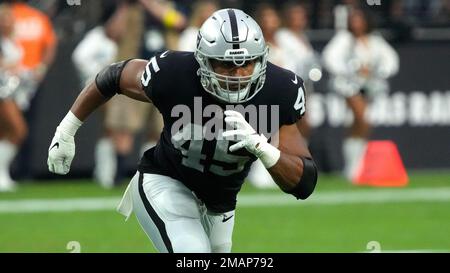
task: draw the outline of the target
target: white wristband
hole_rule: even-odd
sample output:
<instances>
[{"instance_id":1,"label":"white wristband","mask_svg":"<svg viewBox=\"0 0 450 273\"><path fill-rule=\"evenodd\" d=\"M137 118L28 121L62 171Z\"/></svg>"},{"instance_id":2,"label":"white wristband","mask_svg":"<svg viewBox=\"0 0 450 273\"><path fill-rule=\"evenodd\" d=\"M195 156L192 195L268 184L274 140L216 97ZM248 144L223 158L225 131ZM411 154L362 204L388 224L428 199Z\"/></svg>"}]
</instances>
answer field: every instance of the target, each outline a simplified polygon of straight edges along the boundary
<instances>
[{"instance_id":1,"label":"white wristband","mask_svg":"<svg viewBox=\"0 0 450 273\"><path fill-rule=\"evenodd\" d=\"M75 136L76 133L79 128L83 123L83 122L76 117L71 111L69 111L62 121L58 127L61 130L65 133L71 136Z\"/></svg>"},{"instance_id":2,"label":"white wristband","mask_svg":"<svg viewBox=\"0 0 450 273\"><path fill-rule=\"evenodd\" d=\"M268 169L275 165L278 161L281 155L281 151L269 143L265 142L262 142L262 144L260 148L260 152L258 157L261 161L265 167L267 169Z\"/></svg>"}]
</instances>

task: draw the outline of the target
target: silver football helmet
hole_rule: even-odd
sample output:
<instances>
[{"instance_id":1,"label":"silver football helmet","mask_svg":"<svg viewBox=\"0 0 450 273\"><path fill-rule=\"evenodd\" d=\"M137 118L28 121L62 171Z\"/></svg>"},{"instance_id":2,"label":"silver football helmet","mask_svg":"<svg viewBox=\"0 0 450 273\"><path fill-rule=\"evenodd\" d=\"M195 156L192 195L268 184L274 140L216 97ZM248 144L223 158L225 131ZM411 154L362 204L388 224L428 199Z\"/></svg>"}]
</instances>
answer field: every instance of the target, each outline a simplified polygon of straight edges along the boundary
<instances>
[{"instance_id":1,"label":"silver football helmet","mask_svg":"<svg viewBox=\"0 0 450 273\"><path fill-rule=\"evenodd\" d=\"M254 97L261 89L264 86L267 61L268 47L265 42L262 32L258 24L251 17L240 10L236 9L223 9L217 11L204 22L199 31L197 41L197 45L195 53L195 57L200 66L198 73L200 77L202 85L206 91L219 99L228 103L242 103L247 101ZM254 69L252 74L248 76L229 76L216 73L213 69L210 60L213 59L224 62L231 62L236 66L243 66L247 61L254 60L255 64Z\"/></svg>"}]
</instances>

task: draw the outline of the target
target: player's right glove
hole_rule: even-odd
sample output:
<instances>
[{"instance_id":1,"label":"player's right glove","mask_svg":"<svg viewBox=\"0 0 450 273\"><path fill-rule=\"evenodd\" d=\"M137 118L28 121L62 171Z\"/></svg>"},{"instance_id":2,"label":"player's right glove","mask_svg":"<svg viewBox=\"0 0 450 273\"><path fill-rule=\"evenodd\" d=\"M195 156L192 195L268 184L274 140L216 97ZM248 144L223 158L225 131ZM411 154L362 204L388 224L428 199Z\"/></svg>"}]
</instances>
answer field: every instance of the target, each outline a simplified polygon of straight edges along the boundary
<instances>
[{"instance_id":1,"label":"player's right glove","mask_svg":"<svg viewBox=\"0 0 450 273\"><path fill-rule=\"evenodd\" d=\"M75 145L74 136L77 130L83 123L71 112L69 112L57 128L49 148L48 158L47 162L50 173L51 172L64 175L70 171L70 167L75 154Z\"/></svg>"},{"instance_id":2,"label":"player's right glove","mask_svg":"<svg viewBox=\"0 0 450 273\"><path fill-rule=\"evenodd\" d=\"M279 159L281 154L280 150L270 144L267 139L263 134L258 134L250 124L245 119L241 113L233 110L227 110L224 112L225 116L225 122L235 129L226 131L222 134L226 138L237 139L239 142L229 147L230 152L233 152L243 148L258 157L267 169L275 165Z\"/></svg>"}]
</instances>

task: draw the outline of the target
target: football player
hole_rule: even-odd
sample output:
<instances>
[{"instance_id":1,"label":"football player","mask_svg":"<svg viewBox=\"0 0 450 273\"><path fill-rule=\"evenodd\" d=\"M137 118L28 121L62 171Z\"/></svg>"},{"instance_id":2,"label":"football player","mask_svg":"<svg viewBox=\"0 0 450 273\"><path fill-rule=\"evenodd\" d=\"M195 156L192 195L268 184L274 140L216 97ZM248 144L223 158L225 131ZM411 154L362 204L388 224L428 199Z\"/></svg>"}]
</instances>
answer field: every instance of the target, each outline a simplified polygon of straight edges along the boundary
<instances>
[{"instance_id":1,"label":"football player","mask_svg":"<svg viewBox=\"0 0 450 273\"><path fill-rule=\"evenodd\" d=\"M128 60L113 64L101 71L94 82L83 90L66 116L59 125L49 148L48 165L50 171L59 174L68 174L75 151L74 136L85 119L96 109L114 95L121 94L137 100L154 103L164 117L164 128L157 146L145 152L138 167L138 171L129 184L118 210L128 217L133 212L158 251L163 252L230 252L237 195L253 161L259 158L282 190L300 199L306 199L314 190L317 180L317 168L296 126L305 111L304 90L302 79L289 71L267 62L267 47L260 28L252 18L238 9L224 9L215 12L199 29L196 52L181 52L167 51L146 61L137 59ZM234 106L279 109L278 115L271 110L259 117L258 123L272 115L278 116L277 134L279 145L272 145L255 122L251 122ZM204 131L203 122L219 118L228 125L221 137L209 139L195 137L194 131ZM196 113L203 113L215 105L220 109L213 115L204 115L189 124L184 124L177 130L173 130L180 121L175 108L191 109Z\"/></svg>"}]
</instances>

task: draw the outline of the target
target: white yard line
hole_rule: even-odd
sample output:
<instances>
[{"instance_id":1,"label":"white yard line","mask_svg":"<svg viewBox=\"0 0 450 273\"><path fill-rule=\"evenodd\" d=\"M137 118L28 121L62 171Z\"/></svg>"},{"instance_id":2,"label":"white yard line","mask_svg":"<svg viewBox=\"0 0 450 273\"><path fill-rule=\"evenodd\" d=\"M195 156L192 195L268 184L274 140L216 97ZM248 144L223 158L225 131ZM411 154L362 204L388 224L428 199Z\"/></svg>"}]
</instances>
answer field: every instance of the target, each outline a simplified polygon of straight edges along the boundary
<instances>
[{"instance_id":1,"label":"white yard line","mask_svg":"<svg viewBox=\"0 0 450 273\"><path fill-rule=\"evenodd\" d=\"M450 202L450 187L445 187L441 188L396 189L372 189L347 192L348 191L330 192L318 192L312 195L308 200L302 201L298 201L292 196L280 193L264 193L242 194L238 196L238 207L285 206L294 206L329 205L381 203L430 202ZM114 210L121 199L118 197L97 197L93 198L44 199L30 199L10 200L0 201L0 213L28 213L51 212L84 211Z\"/></svg>"},{"instance_id":2,"label":"white yard line","mask_svg":"<svg viewBox=\"0 0 450 273\"><path fill-rule=\"evenodd\" d=\"M379 252L372 252L375 253L450 253L450 250L438 249L415 249L407 250L383 250L383 249ZM371 253L370 250L369 253ZM369 252L364 252L367 253Z\"/></svg>"},{"instance_id":3,"label":"white yard line","mask_svg":"<svg viewBox=\"0 0 450 273\"><path fill-rule=\"evenodd\" d=\"M262 194L244 195L239 197L238 206L263 206L286 205L335 205L346 204L369 203L388 203L411 202L450 202L450 187L445 187L443 188L429 188L407 189L374 189L355 191L326 192L314 194L306 200L302 201L298 201L292 196L280 194Z\"/></svg>"},{"instance_id":4,"label":"white yard line","mask_svg":"<svg viewBox=\"0 0 450 273\"><path fill-rule=\"evenodd\" d=\"M120 200L118 197L99 197L97 198L80 198L58 199L27 199L4 201L0 201L0 213L27 213L50 212L84 211L114 210Z\"/></svg>"}]
</instances>

